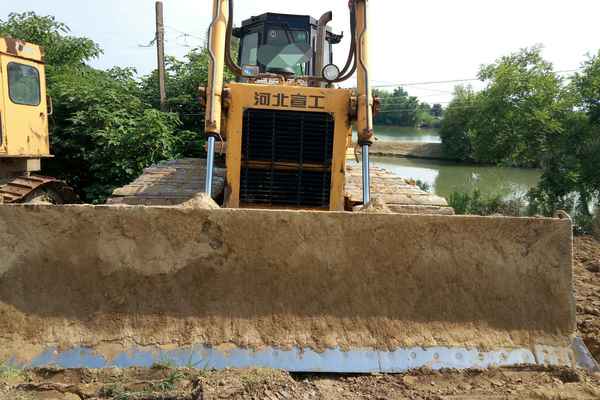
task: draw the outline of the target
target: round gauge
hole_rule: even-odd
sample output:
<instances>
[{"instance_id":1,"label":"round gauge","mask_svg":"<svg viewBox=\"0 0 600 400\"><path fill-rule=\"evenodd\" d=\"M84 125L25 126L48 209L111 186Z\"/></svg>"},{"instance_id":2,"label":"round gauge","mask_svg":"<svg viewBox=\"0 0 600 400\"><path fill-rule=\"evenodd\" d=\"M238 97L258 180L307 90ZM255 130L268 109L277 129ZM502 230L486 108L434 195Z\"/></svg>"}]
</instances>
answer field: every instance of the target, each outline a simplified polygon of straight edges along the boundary
<instances>
[{"instance_id":1,"label":"round gauge","mask_svg":"<svg viewBox=\"0 0 600 400\"><path fill-rule=\"evenodd\" d=\"M324 67L322 72L323 78L329 82L333 82L339 78L340 72L339 68L334 64L329 64Z\"/></svg>"}]
</instances>

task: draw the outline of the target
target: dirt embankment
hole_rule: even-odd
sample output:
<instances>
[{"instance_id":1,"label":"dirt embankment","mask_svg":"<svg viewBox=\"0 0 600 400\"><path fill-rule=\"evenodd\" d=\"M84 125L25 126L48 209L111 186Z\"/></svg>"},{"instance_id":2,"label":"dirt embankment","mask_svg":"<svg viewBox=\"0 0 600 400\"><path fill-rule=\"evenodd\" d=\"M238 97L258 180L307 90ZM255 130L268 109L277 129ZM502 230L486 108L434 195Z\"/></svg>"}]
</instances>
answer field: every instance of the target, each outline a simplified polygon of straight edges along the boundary
<instances>
[{"instance_id":1,"label":"dirt embankment","mask_svg":"<svg viewBox=\"0 0 600 400\"><path fill-rule=\"evenodd\" d=\"M370 153L375 156L405 157L412 158L436 159L441 160L446 159L443 153L441 143L431 143L409 142L376 141L371 147Z\"/></svg>"}]
</instances>

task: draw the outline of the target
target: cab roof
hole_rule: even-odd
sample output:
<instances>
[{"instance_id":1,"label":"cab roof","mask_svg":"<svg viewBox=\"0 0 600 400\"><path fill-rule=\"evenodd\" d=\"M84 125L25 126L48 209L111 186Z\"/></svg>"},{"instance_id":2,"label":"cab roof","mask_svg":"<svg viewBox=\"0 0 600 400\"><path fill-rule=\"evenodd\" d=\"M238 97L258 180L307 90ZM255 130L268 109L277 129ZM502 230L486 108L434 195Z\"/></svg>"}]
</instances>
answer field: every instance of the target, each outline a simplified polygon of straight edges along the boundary
<instances>
[{"instance_id":1,"label":"cab roof","mask_svg":"<svg viewBox=\"0 0 600 400\"><path fill-rule=\"evenodd\" d=\"M40 46L20 40L7 37L0 37L0 54L4 54L37 62L43 63L44 59L44 54L42 49Z\"/></svg>"}]
</instances>

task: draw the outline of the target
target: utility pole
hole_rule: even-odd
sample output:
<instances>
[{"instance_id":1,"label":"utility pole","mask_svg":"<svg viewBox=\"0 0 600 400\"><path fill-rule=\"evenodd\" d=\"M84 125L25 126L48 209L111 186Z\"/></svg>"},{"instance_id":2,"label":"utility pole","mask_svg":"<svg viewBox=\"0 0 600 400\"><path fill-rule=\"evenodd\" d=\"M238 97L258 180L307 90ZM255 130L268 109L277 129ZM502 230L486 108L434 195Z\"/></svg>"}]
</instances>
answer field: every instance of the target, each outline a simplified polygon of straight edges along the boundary
<instances>
[{"instance_id":1,"label":"utility pole","mask_svg":"<svg viewBox=\"0 0 600 400\"><path fill-rule=\"evenodd\" d=\"M165 74L166 76L165 67L164 42L164 31L163 8L163 4L160 0L156 2L156 41L157 47L158 69L158 73L160 96L160 107L162 111L167 111L165 80Z\"/></svg>"}]
</instances>

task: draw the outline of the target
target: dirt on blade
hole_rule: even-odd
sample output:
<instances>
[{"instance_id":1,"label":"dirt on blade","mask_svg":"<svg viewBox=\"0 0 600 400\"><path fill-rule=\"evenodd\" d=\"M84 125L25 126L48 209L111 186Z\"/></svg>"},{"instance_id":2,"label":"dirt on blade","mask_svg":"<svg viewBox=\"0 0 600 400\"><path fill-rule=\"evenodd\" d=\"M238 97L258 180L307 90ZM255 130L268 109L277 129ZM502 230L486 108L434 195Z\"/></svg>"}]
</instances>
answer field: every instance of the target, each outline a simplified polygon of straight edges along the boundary
<instances>
[{"instance_id":1,"label":"dirt on blade","mask_svg":"<svg viewBox=\"0 0 600 400\"><path fill-rule=\"evenodd\" d=\"M194 370L173 370L167 365L157 365L151 369L65 370L41 369L24 372L6 367L0 367L0 400L56 399L61 400L95 399L132 400L170 399L175 400L244 399L334 399L434 399L438 400L529 399L547 400L562 399L585 400L600 399L600 375L566 368L527 368L523 367L485 370L445 371L415 370L405 374L387 375L303 375L271 370L234 370L216 371ZM575 240L574 270L579 334L596 357L600 359L600 243L590 237L580 237Z\"/></svg>"}]
</instances>

